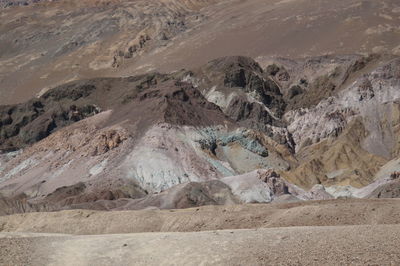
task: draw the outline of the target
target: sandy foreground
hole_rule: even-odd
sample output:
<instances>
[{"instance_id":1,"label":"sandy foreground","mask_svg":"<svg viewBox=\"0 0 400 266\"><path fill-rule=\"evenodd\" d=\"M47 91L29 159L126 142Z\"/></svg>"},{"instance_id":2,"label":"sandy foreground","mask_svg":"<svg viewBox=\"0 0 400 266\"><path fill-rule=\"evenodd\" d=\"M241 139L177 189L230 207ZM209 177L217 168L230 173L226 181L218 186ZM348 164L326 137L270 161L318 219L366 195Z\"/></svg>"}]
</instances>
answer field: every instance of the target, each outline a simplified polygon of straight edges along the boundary
<instances>
[{"instance_id":1,"label":"sandy foreground","mask_svg":"<svg viewBox=\"0 0 400 266\"><path fill-rule=\"evenodd\" d=\"M34 213L0 217L0 265L209 265L394 265L398 265L400 261L400 200L334 200L332 201L283 204L223 206L209 206L193 209L164 211L154 210L111 212L101 212L78 210L49 213Z\"/></svg>"}]
</instances>

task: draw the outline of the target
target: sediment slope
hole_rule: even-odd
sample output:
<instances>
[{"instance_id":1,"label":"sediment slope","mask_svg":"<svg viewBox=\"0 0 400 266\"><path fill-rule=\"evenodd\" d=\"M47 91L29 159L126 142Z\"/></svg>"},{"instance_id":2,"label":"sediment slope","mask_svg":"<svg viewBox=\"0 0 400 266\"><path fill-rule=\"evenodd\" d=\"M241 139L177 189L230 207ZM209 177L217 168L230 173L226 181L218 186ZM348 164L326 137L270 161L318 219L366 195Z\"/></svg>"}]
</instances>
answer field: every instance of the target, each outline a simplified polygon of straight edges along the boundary
<instances>
[{"instance_id":1,"label":"sediment slope","mask_svg":"<svg viewBox=\"0 0 400 266\"><path fill-rule=\"evenodd\" d=\"M13 6L1 10L0 39L0 69L1 95L0 104L23 102L42 91L68 81L103 76L128 76L151 70L167 72L183 68L197 67L222 56L243 55L256 57L282 56L292 58L329 54L380 53L399 53L399 4L397 0L350 0L346 1L332 0L315 1L311 0L282 1L268 0L237 0L217 1L213 0L123 1L30 1L0 1L0 7L9 3L26 3L31 5Z\"/></svg>"}]
</instances>

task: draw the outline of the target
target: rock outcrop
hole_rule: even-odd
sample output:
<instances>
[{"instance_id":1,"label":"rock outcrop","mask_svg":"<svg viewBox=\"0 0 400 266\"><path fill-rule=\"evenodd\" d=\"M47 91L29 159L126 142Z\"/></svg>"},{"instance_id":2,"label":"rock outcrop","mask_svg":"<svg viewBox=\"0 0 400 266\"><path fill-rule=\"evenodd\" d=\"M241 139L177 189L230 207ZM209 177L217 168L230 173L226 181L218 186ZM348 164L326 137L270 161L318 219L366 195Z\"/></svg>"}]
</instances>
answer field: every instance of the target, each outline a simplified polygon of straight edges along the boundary
<instances>
[{"instance_id":1,"label":"rock outcrop","mask_svg":"<svg viewBox=\"0 0 400 266\"><path fill-rule=\"evenodd\" d=\"M0 190L5 206L14 206L20 211L78 208L117 209L136 209L151 206L159 208L176 208L215 204L331 199L335 197L396 197L398 185L395 162L399 155L399 115L400 60L385 56L351 56L337 57L329 56L291 61L277 60L283 64L270 65L264 71L257 62L247 57L227 57L214 60L202 67L191 71L183 70L168 74L153 73L123 78L101 78L72 82L56 87L25 103L1 106L0 147L3 153L0 157ZM302 77L299 84L295 84L298 77Z\"/></svg>"}]
</instances>

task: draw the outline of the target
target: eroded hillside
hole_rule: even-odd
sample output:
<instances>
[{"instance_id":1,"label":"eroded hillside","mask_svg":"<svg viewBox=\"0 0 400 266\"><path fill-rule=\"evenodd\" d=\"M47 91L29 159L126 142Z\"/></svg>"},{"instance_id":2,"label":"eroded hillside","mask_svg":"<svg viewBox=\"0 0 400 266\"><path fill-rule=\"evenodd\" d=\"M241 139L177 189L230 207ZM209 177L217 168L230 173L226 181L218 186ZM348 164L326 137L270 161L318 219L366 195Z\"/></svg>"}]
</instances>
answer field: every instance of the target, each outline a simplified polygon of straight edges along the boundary
<instances>
[{"instance_id":1,"label":"eroded hillside","mask_svg":"<svg viewBox=\"0 0 400 266\"><path fill-rule=\"evenodd\" d=\"M381 53L399 53L399 8L397 0L373 1L369 0L330 1L296 0L289 1L231 0L222 1L208 0L196 0L188 1L178 0L82 1L12 1L0 1L3 5L14 4L0 10L0 60L1 104L22 102L55 86L74 80L104 76L129 76L153 70L168 72L183 68L192 69L222 56L243 55L255 58L277 56L292 58L328 54Z\"/></svg>"}]
</instances>

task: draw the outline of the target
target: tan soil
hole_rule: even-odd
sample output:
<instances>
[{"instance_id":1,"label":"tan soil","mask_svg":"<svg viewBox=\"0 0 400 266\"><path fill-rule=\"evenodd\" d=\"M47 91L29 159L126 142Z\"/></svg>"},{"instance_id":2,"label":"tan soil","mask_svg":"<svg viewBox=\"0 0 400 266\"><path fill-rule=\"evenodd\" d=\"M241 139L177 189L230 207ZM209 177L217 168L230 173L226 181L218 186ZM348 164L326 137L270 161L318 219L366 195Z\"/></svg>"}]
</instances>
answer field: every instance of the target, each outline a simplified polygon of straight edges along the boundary
<instances>
[{"instance_id":1,"label":"tan soil","mask_svg":"<svg viewBox=\"0 0 400 266\"><path fill-rule=\"evenodd\" d=\"M389 224L400 224L400 199L365 199L361 200L349 199L345 200L311 201L305 202L277 204L265 204L218 206L208 206L196 208L175 210L164 210L114 211L109 212L80 210L72 210L57 212L26 213L0 217L0 232L25 232L48 233L85 234L112 234L150 232L182 232L233 229L248 229L268 227L317 226L362 225Z\"/></svg>"},{"instance_id":2,"label":"tan soil","mask_svg":"<svg viewBox=\"0 0 400 266\"><path fill-rule=\"evenodd\" d=\"M140 265L305 265L397 265L400 261L400 252L397 247L400 243L400 205L398 200L334 200L334 201L260 205L210 206L192 209L167 211L151 210L114 212L68 211L49 213L33 213L0 217L0 224L3 231L0 235L0 265L8 265L12 264L47 265ZM79 235L44 234L44 232L75 234Z\"/></svg>"}]
</instances>

